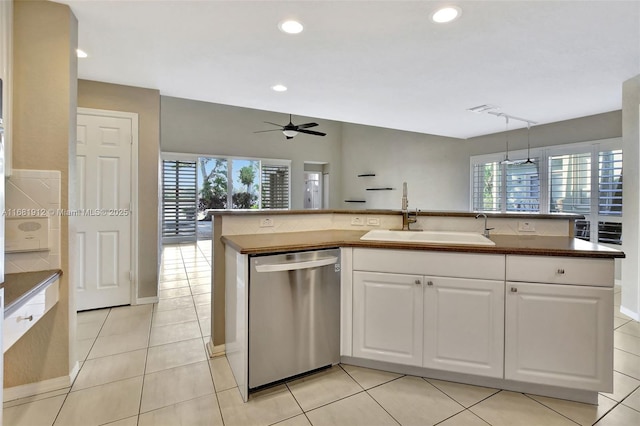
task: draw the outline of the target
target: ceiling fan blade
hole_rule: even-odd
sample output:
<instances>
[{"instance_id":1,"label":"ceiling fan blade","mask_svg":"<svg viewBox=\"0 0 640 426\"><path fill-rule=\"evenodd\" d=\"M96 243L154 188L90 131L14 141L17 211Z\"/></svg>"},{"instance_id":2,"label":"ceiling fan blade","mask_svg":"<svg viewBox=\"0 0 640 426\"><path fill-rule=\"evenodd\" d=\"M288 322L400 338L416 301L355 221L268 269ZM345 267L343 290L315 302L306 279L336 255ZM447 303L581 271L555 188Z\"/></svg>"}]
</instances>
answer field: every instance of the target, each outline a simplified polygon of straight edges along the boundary
<instances>
[{"instance_id":1,"label":"ceiling fan blade","mask_svg":"<svg viewBox=\"0 0 640 426\"><path fill-rule=\"evenodd\" d=\"M308 123L297 125L298 129L302 129L314 127L318 126L318 123L311 122L313 123Z\"/></svg>"},{"instance_id":2,"label":"ceiling fan blade","mask_svg":"<svg viewBox=\"0 0 640 426\"><path fill-rule=\"evenodd\" d=\"M271 124L279 127L283 127L285 126L276 123L265 121L263 122L269 124Z\"/></svg>"},{"instance_id":3,"label":"ceiling fan blade","mask_svg":"<svg viewBox=\"0 0 640 426\"><path fill-rule=\"evenodd\" d=\"M320 136L324 136L327 134L325 133L302 129L298 129L298 132L307 134Z\"/></svg>"},{"instance_id":4,"label":"ceiling fan blade","mask_svg":"<svg viewBox=\"0 0 640 426\"><path fill-rule=\"evenodd\" d=\"M276 131L280 131L283 129L271 129L269 130L255 131L252 133L258 133L269 132Z\"/></svg>"}]
</instances>

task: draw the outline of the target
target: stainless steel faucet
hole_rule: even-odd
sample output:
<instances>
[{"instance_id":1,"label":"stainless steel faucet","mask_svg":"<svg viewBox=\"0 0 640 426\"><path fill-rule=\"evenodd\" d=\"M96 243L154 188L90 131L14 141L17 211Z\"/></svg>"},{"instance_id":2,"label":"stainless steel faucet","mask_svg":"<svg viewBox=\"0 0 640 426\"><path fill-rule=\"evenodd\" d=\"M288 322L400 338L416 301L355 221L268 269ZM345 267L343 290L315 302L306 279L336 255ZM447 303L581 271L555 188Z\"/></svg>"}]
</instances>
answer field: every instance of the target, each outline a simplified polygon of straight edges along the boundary
<instances>
[{"instance_id":1,"label":"stainless steel faucet","mask_svg":"<svg viewBox=\"0 0 640 426\"><path fill-rule=\"evenodd\" d=\"M476 220L477 219L480 217L484 217L484 225L483 236L489 239L490 235L489 231L495 229L493 228L488 228L487 225L487 219L488 221L487 215L483 213L480 213L475 216Z\"/></svg>"},{"instance_id":2,"label":"stainless steel faucet","mask_svg":"<svg viewBox=\"0 0 640 426\"><path fill-rule=\"evenodd\" d=\"M407 187L407 183L403 181L402 211L403 218L402 229L404 231L420 231L420 229L410 229L410 224L417 222L418 211L417 207L415 211L412 218L412 215L408 208Z\"/></svg>"}]
</instances>

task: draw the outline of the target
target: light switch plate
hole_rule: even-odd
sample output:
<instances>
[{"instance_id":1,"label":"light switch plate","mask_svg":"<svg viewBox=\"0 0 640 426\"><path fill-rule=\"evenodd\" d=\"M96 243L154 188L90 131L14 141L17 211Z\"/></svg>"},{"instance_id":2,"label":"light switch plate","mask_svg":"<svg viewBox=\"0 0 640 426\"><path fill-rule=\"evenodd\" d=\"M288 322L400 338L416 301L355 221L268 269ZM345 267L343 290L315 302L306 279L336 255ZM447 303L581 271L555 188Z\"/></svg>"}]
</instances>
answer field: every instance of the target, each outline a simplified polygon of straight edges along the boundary
<instances>
[{"instance_id":1,"label":"light switch plate","mask_svg":"<svg viewBox=\"0 0 640 426\"><path fill-rule=\"evenodd\" d=\"M367 218L367 225L372 226L380 226L380 218L376 218L370 217L371 218Z\"/></svg>"}]
</instances>

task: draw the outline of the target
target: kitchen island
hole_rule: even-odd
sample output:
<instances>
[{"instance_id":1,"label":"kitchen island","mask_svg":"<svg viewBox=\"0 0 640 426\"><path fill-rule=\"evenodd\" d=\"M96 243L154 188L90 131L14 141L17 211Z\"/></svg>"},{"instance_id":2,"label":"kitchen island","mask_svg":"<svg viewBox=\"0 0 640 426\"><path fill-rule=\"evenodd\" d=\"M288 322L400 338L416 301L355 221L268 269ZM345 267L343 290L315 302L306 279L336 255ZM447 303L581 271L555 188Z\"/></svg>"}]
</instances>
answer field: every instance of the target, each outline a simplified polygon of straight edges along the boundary
<instances>
[{"instance_id":1,"label":"kitchen island","mask_svg":"<svg viewBox=\"0 0 640 426\"><path fill-rule=\"evenodd\" d=\"M622 252L570 237L572 218L562 217L567 223L545 228L541 218L536 225L544 235L495 234L490 237L496 245L484 246L376 241L362 241L365 230L335 229L219 236L225 248L226 288L226 352L243 397L248 398L246 329L249 256L333 247L341 247L341 360L345 363L403 373L595 403L599 392L612 391L613 355L613 304L614 260L625 256ZM468 227L477 226L477 222L464 215ZM436 227L440 226L430 216L427 224ZM565 230L553 234L554 227Z\"/></svg>"}]
</instances>

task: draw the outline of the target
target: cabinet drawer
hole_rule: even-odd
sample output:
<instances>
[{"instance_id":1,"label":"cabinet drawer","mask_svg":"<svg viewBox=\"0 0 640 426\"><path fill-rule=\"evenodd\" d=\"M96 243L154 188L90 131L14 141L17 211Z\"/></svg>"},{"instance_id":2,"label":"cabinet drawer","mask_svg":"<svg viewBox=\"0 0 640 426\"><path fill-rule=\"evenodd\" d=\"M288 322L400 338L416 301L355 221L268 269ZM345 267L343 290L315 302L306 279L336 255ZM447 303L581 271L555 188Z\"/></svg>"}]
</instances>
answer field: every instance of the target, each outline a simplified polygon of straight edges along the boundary
<instances>
[{"instance_id":1,"label":"cabinet drawer","mask_svg":"<svg viewBox=\"0 0 640 426\"><path fill-rule=\"evenodd\" d=\"M490 279L495 280L504 280L504 274L505 256L490 254L474 254L450 252L437 252L402 250L364 249L353 249L353 269L367 271L394 273L466 278Z\"/></svg>"},{"instance_id":2,"label":"cabinet drawer","mask_svg":"<svg viewBox=\"0 0 640 426\"><path fill-rule=\"evenodd\" d=\"M3 352L5 352L33 326L47 312L58 302L58 280L38 292L23 306L11 315L4 319L3 330Z\"/></svg>"},{"instance_id":3,"label":"cabinet drawer","mask_svg":"<svg viewBox=\"0 0 640 426\"><path fill-rule=\"evenodd\" d=\"M613 287L615 278L614 259L573 258L537 256L507 256L506 263L506 281L532 282L607 287Z\"/></svg>"}]
</instances>

